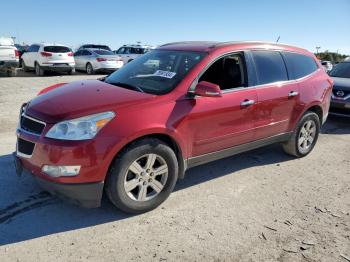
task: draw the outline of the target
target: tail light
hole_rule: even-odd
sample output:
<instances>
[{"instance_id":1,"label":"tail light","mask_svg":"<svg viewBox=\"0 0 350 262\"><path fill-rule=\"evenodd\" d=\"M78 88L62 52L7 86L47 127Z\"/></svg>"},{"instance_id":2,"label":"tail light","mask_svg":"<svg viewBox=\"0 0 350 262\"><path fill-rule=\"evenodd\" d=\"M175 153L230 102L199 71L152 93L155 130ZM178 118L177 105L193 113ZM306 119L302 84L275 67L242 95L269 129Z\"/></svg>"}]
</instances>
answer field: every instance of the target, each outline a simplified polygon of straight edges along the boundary
<instances>
[{"instance_id":1,"label":"tail light","mask_svg":"<svg viewBox=\"0 0 350 262\"><path fill-rule=\"evenodd\" d=\"M73 56L73 52L70 52L66 54L69 56Z\"/></svg>"},{"instance_id":2,"label":"tail light","mask_svg":"<svg viewBox=\"0 0 350 262\"><path fill-rule=\"evenodd\" d=\"M99 62L107 61L107 59L105 58L99 58L99 57L95 59Z\"/></svg>"},{"instance_id":3,"label":"tail light","mask_svg":"<svg viewBox=\"0 0 350 262\"><path fill-rule=\"evenodd\" d=\"M15 50L15 55L17 59L20 55L19 51L17 50Z\"/></svg>"},{"instance_id":4,"label":"tail light","mask_svg":"<svg viewBox=\"0 0 350 262\"><path fill-rule=\"evenodd\" d=\"M44 57L51 57L52 55L52 53L48 52L44 52L46 51L39 53Z\"/></svg>"}]
</instances>

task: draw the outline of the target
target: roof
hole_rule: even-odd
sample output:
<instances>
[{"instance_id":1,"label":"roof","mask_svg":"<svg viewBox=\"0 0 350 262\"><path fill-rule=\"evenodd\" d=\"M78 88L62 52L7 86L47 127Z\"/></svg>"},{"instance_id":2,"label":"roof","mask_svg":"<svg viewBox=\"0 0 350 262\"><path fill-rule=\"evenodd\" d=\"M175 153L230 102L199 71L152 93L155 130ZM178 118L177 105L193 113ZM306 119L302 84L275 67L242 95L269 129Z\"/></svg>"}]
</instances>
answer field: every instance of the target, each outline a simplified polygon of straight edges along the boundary
<instances>
[{"instance_id":1,"label":"roof","mask_svg":"<svg viewBox=\"0 0 350 262\"><path fill-rule=\"evenodd\" d=\"M184 42L177 42L161 45L158 49L172 50L195 51L209 52L213 50L230 47L236 46L237 48L241 47L248 48L259 48L272 49L276 48L277 49L296 49L304 52L308 50L297 47L290 45L285 44L268 42L258 41L240 41L224 42L202 41L186 41Z\"/></svg>"}]
</instances>

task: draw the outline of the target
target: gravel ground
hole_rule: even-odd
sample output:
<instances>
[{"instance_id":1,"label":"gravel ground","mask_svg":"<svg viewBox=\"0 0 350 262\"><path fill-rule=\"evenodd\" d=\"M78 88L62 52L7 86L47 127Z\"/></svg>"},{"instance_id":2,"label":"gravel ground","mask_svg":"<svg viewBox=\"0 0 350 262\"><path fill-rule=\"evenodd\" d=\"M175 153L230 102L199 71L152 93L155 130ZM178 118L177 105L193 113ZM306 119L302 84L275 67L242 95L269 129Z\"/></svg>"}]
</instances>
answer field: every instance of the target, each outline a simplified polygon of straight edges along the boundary
<instances>
[{"instance_id":1,"label":"gravel ground","mask_svg":"<svg viewBox=\"0 0 350 262\"><path fill-rule=\"evenodd\" d=\"M317 145L310 155L302 159L295 159L284 154L279 145L270 146L194 168L188 171L185 180L179 181L175 191L165 203L157 209L146 214L131 216L118 211L105 198L100 209L82 209L51 197L40 189L29 175L16 178L11 156L15 146L15 132L20 104L35 96L40 89L52 84L99 77L85 75L36 77L31 74L22 74L18 77L10 78L0 77L0 238L0 261L130 261L288 261L350 261L350 119L330 118L323 128Z\"/></svg>"}]
</instances>

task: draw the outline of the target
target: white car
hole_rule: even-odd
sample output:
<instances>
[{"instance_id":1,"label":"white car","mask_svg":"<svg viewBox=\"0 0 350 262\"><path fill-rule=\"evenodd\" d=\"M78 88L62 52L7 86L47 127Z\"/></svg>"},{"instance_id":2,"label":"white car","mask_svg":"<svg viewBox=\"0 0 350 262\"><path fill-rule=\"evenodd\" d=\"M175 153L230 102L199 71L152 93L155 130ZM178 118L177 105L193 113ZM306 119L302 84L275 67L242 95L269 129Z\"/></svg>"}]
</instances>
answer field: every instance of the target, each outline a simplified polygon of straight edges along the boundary
<instances>
[{"instance_id":1,"label":"white car","mask_svg":"<svg viewBox=\"0 0 350 262\"><path fill-rule=\"evenodd\" d=\"M138 57L148 52L154 48L153 46L145 45L124 45L117 50L113 51L116 54L120 56L123 60L124 64L128 63Z\"/></svg>"},{"instance_id":2,"label":"white car","mask_svg":"<svg viewBox=\"0 0 350 262\"><path fill-rule=\"evenodd\" d=\"M17 49L14 45L14 42L12 38L2 37L0 37L0 71L6 72L8 76L15 76L16 74L16 68L18 67L19 61L19 53Z\"/></svg>"},{"instance_id":3,"label":"white car","mask_svg":"<svg viewBox=\"0 0 350 262\"><path fill-rule=\"evenodd\" d=\"M333 69L333 65L330 61L326 61L325 60L321 61L321 63L325 70L327 72L331 71Z\"/></svg>"},{"instance_id":4,"label":"white car","mask_svg":"<svg viewBox=\"0 0 350 262\"><path fill-rule=\"evenodd\" d=\"M44 43L40 44L35 44L31 45L27 51L22 55L22 67L24 71L28 71L31 69L35 70L36 75L40 76L44 75L46 71L59 72L65 72L71 74L75 71L75 63L72 50L68 47L64 45L58 44L53 44Z\"/></svg>"},{"instance_id":5,"label":"white car","mask_svg":"<svg viewBox=\"0 0 350 262\"><path fill-rule=\"evenodd\" d=\"M99 72L105 72L110 73L115 71L122 67L124 64L120 56L117 55L110 51L102 49L86 48L88 49L80 49L74 53L74 57L76 65L76 70L86 71L89 74L93 74Z\"/></svg>"}]
</instances>

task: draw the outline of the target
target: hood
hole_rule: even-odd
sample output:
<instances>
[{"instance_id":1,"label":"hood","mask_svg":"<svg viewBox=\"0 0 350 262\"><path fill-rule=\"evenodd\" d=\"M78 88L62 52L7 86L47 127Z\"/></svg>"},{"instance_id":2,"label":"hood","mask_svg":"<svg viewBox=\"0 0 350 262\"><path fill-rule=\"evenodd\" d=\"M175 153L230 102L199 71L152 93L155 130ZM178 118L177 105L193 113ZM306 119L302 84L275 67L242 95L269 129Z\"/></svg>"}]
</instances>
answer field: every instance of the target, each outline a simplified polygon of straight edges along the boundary
<instances>
[{"instance_id":1,"label":"hood","mask_svg":"<svg viewBox=\"0 0 350 262\"><path fill-rule=\"evenodd\" d=\"M350 78L346 78L332 77L332 78L334 82L334 90L337 90L350 91Z\"/></svg>"},{"instance_id":2,"label":"hood","mask_svg":"<svg viewBox=\"0 0 350 262\"><path fill-rule=\"evenodd\" d=\"M96 80L87 80L85 81L78 81L63 85L40 95L31 100L27 106L26 110L26 114L48 123L55 123L67 119L71 119L96 113L108 111L116 111L118 108L135 104L138 104L143 101L152 99L155 96L148 94L142 93L112 85Z\"/></svg>"}]
</instances>

